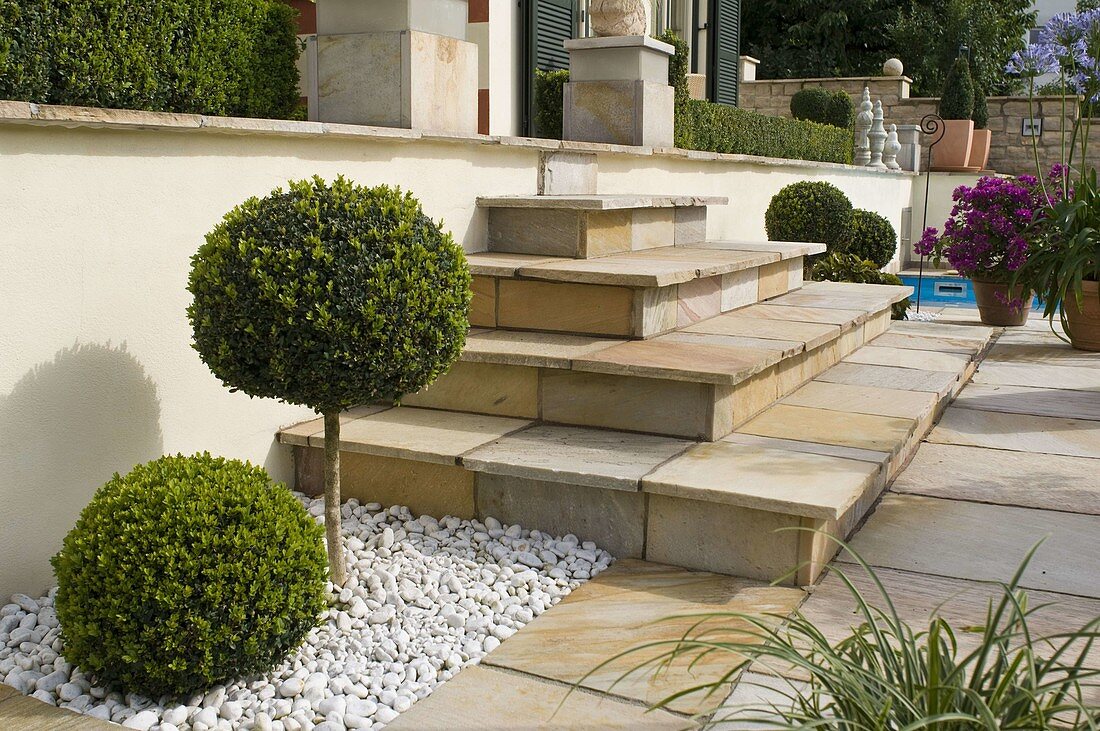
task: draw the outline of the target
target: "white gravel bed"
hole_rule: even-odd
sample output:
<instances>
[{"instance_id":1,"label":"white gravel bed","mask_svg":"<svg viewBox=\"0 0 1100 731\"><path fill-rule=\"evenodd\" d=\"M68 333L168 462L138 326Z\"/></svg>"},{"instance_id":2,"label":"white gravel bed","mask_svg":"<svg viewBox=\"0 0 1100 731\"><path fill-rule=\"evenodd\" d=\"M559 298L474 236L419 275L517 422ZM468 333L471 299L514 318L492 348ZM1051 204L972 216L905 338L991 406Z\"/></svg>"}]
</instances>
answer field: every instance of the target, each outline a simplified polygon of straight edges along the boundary
<instances>
[{"instance_id":1,"label":"white gravel bed","mask_svg":"<svg viewBox=\"0 0 1100 731\"><path fill-rule=\"evenodd\" d=\"M136 729L167 731L234 729L341 731L345 729L379 729L467 665L475 664L504 640L614 561L608 553L571 535L558 538L486 518L484 522L414 515L405 507L388 508L349 500L342 509L350 578L344 587L330 587L330 607L319 627L309 633L305 645L267 676L239 681L182 699L151 699L101 688L64 659L53 599L56 589L37 599L19 593L0 609L0 681L45 702ZM322 522L323 501L299 495L309 512Z\"/></svg>"}]
</instances>

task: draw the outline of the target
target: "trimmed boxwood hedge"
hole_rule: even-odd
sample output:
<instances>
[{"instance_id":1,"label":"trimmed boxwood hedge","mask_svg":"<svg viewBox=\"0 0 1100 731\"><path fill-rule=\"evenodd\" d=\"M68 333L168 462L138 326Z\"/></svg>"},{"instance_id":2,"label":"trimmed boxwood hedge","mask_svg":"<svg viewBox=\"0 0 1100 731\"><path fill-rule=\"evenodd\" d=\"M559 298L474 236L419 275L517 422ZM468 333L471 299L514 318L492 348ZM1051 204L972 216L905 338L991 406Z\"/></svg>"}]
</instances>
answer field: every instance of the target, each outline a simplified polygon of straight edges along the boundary
<instances>
[{"instance_id":1,"label":"trimmed boxwood hedge","mask_svg":"<svg viewBox=\"0 0 1100 731\"><path fill-rule=\"evenodd\" d=\"M254 117L285 118L293 116L299 104L297 59L300 48L296 35L296 10L277 0L0 0L0 98L53 104Z\"/></svg>"},{"instance_id":2,"label":"trimmed boxwood hedge","mask_svg":"<svg viewBox=\"0 0 1100 731\"><path fill-rule=\"evenodd\" d=\"M874 212L862 209L855 209L852 214L851 233L845 251L862 259L871 261L879 268L885 267L893 258L897 251L898 243L898 236L892 224L884 217Z\"/></svg>"},{"instance_id":3,"label":"trimmed boxwood hedge","mask_svg":"<svg viewBox=\"0 0 1100 731\"><path fill-rule=\"evenodd\" d=\"M847 196L836 186L826 181L812 181L806 180L787 185L772 197L765 214L765 227L769 240L820 243L825 243L829 252L846 250L851 235L853 207Z\"/></svg>"}]
</instances>

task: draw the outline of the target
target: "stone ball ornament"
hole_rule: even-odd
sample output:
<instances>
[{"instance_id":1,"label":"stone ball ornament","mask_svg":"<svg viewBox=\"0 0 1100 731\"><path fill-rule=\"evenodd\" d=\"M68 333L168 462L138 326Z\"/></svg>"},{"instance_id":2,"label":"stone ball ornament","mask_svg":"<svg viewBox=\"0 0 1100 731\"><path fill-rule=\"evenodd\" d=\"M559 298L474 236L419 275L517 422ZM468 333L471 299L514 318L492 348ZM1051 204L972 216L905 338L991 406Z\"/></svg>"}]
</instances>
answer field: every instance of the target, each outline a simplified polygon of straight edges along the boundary
<instances>
[{"instance_id":1,"label":"stone ball ornament","mask_svg":"<svg viewBox=\"0 0 1100 731\"><path fill-rule=\"evenodd\" d=\"M593 32L599 37L618 36L645 36L647 31L647 17L646 0L592 0L588 11Z\"/></svg>"},{"instance_id":2,"label":"stone ball ornament","mask_svg":"<svg viewBox=\"0 0 1100 731\"><path fill-rule=\"evenodd\" d=\"M891 58L883 63L883 72L885 76L894 77L899 77L903 75L904 71L904 67L902 61L896 58Z\"/></svg>"}]
</instances>

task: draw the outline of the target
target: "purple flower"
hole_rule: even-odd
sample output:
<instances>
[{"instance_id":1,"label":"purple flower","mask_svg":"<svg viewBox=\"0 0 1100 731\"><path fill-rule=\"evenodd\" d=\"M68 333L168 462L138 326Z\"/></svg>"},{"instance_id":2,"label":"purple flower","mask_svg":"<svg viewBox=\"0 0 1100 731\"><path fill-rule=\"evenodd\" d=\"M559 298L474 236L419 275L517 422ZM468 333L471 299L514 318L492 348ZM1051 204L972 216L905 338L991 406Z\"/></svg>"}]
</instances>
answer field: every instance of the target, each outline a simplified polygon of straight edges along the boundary
<instances>
[{"instance_id":1,"label":"purple flower","mask_svg":"<svg viewBox=\"0 0 1100 731\"><path fill-rule=\"evenodd\" d=\"M1058 71L1058 63L1049 45L1045 44L1031 44L1024 49L1016 52L1012 55L1005 69L1006 73L1024 78L1033 78Z\"/></svg>"}]
</instances>

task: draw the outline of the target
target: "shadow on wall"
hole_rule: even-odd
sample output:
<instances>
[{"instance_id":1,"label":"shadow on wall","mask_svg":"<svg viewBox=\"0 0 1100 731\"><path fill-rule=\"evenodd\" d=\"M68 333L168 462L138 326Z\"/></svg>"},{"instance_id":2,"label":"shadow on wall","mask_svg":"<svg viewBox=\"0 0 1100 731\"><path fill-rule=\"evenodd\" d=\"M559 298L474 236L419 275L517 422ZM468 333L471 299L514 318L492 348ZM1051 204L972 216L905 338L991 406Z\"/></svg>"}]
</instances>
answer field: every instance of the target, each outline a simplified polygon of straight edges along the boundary
<instances>
[{"instance_id":1,"label":"shadow on wall","mask_svg":"<svg viewBox=\"0 0 1100 731\"><path fill-rule=\"evenodd\" d=\"M53 583L49 558L59 549L62 540L96 490L116 472L126 472L134 465L162 455L163 444L157 388L140 363L122 347L89 343L62 349L52 361L41 363L21 378L8 395L0 395L0 556L0 600L17 591L33 595Z\"/></svg>"}]
</instances>

